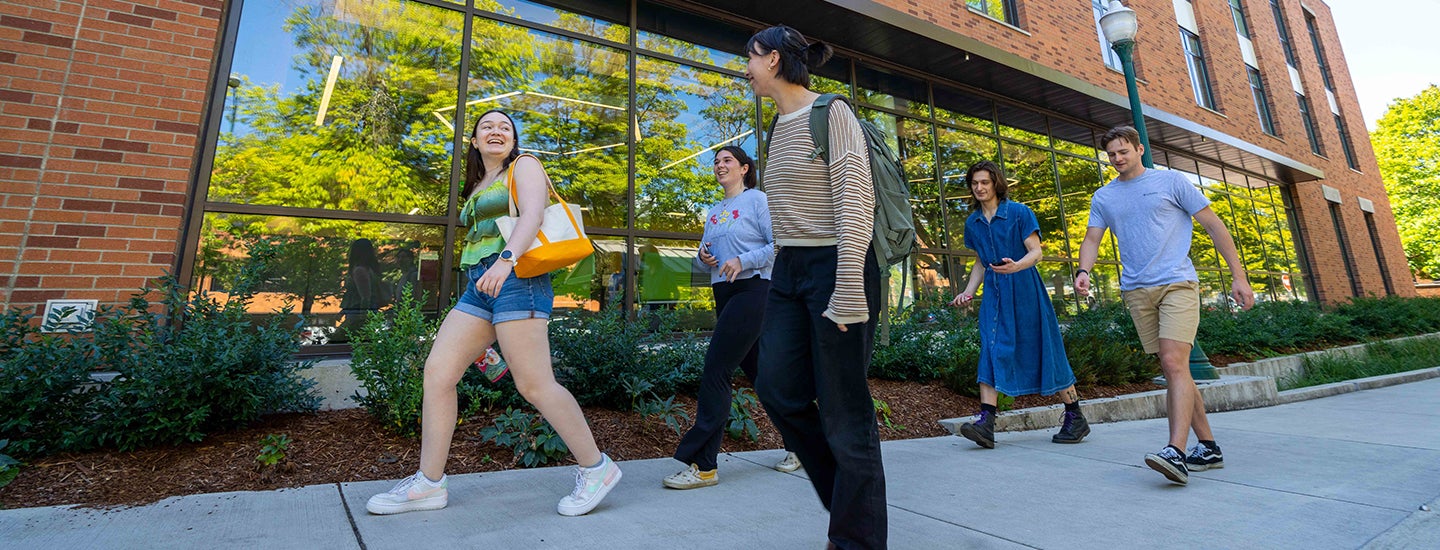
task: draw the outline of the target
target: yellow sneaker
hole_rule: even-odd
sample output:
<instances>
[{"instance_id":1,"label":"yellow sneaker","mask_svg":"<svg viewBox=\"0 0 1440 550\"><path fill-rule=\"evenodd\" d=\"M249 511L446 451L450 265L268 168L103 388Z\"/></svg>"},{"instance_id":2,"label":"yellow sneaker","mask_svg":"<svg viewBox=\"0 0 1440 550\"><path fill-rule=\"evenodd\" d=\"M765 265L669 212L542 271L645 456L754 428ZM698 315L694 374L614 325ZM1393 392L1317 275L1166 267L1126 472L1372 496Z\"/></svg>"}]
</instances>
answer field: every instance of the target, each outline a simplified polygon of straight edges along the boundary
<instances>
[{"instance_id":1,"label":"yellow sneaker","mask_svg":"<svg viewBox=\"0 0 1440 550\"><path fill-rule=\"evenodd\" d=\"M701 471L696 464L691 464L687 469L667 477L662 481L665 487L676 489L691 489L718 485L718 470Z\"/></svg>"}]
</instances>

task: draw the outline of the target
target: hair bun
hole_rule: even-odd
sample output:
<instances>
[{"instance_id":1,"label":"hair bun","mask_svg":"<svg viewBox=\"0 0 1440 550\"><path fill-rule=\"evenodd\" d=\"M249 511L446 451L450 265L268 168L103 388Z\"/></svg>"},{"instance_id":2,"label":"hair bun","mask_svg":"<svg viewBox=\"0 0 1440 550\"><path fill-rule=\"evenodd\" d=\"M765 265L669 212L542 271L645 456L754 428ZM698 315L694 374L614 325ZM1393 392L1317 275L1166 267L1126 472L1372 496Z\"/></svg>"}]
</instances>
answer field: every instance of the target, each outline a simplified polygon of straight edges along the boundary
<instances>
[{"instance_id":1,"label":"hair bun","mask_svg":"<svg viewBox=\"0 0 1440 550\"><path fill-rule=\"evenodd\" d=\"M806 66L812 68L818 67L826 62L832 57L833 51L831 47L823 42L817 41L807 46L804 55L804 61Z\"/></svg>"}]
</instances>

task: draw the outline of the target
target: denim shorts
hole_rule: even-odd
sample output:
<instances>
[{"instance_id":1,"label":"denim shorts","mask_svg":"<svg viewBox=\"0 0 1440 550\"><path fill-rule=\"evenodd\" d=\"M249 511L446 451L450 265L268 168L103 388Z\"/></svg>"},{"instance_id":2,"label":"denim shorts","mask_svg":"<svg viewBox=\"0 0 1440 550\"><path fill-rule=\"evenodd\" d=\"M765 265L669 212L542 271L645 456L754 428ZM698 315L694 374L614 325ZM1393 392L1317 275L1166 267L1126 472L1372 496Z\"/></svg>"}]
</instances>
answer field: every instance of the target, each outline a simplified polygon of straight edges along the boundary
<instances>
[{"instance_id":1,"label":"denim shorts","mask_svg":"<svg viewBox=\"0 0 1440 550\"><path fill-rule=\"evenodd\" d=\"M495 324L517 320L541 318L548 319L551 315L554 297L550 273L530 278L518 278L512 270L502 285L498 298L476 291L475 282L498 260L498 253L482 259L478 264L466 268L465 290L455 306L456 310L475 316Z\"/></svg>"}]
</instances>

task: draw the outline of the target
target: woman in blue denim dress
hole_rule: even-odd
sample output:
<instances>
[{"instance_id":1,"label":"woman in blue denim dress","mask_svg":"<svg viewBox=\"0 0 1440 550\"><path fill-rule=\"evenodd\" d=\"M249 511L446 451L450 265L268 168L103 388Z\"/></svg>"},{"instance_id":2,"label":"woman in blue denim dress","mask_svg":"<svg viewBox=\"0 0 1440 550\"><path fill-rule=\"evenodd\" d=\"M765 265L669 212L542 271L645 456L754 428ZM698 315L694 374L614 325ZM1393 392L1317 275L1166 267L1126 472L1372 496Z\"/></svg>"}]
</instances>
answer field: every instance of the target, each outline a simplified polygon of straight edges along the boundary
<instances>
[{"instance_id":1,"label":"woman in blue denim dress","mask_svg":"<svg viewBox=\"0 0 1440 550\"><path fill-rule=\"evenodd\" d=\"M572 451L578 463L575 490L559 502L557 512L568 517L589 513L621 478L619 467L599 450L575 398L555 380L550 359L548 327L554 296L549 274L519 279L513 271L514 261L529 248L536 238L548 199L547 175L536 157L520 154L516 125L506 113L492 109L478 119L468 142L466 185L460 196L466 197L460 219L469 226L460 262L472 282L442 323L425 364L420 471L398 483L392 490L373 496L366 505L371 514L386 514L443 508L449 502L444 468L457 419L457 386L466 369L497 339L504 349L510 370L519 393L538 409ZM494 220L508 214L509 189L507 182L512 171L519 217L508 243L501 235Z\"/></svg>"},{"instance_id":2,"label":"woman in blue denim dress","mask_svg":"<svg viewBox=\"0 0 1440 550\"><path fill-rule=\"evenodd\" d=\"M1035 394L1058 395L1065 405L1061 430L1051 438L1054 443L1079 443L1090 431L1074 388L1075 377L1067 358L1057 318L1046 289L1036 267L1042 256L1038 219L1030 208L1008 199L1008 185L998 164L983 160L970 167L965 178L972 194L969 200L972 211L964 227L964 245L978 255L965 290L954 298L953 305L969 305L983 281L984 289L979 314L981 348L977 377L981 391L981 410L976 421L961 425L961 435L985 448L994 448L994 425L999 391L1011 396Z\"/></svg>"}]
</instances>

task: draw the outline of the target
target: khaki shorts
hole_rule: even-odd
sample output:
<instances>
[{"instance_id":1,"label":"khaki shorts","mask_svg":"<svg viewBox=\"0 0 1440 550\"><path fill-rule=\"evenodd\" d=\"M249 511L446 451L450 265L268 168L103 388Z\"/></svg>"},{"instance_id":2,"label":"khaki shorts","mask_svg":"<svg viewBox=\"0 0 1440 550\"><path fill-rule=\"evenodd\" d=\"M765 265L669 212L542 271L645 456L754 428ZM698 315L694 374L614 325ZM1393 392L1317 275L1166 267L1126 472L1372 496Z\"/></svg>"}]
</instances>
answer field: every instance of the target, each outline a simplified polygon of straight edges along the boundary
<instances>
[{"instance_id":1,"label":"khaki shorts","mask_svg":"<svg viewBox=\"0 0 1440 550\"><path fill-rule=\"evenodd\" d=\"M1154 354L1160 352L1159 339L1163 338L1189 344L1195 340L1199 324L1200 304L1197 281L1188 281L1173 284L1129 290L1122 293L1146 353Z\"/></svg>"}]
</instances>

